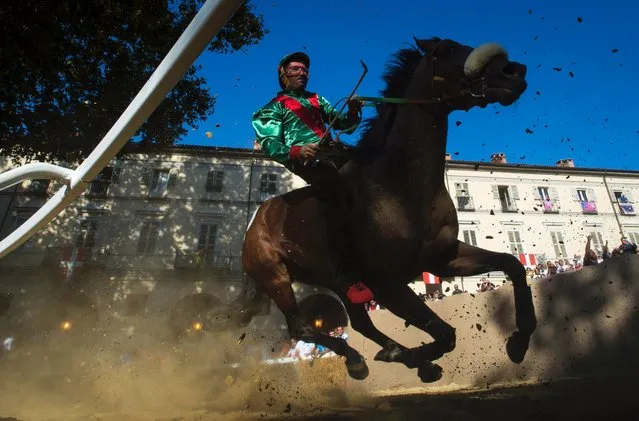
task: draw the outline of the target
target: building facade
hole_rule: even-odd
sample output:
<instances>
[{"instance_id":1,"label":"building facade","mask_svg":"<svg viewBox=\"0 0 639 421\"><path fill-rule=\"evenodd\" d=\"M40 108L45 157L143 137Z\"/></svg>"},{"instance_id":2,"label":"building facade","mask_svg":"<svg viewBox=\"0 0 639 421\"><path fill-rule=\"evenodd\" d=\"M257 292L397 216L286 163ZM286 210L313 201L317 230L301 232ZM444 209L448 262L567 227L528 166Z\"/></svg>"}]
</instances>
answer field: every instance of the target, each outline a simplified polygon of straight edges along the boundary
<instances>
[{"instance_id":1,"label":"building facade","mask_svg":"<svg viewBox=\"0 0 639 421\"><path fill-rule=\"evenodd\" d=\"M155 153L127 150L94 180L82 197L27 243L0 261L0 283L6 289L24 289L29 277L34 280L60 270L63 278L72 276L74 271L90 271L102 289L107 285L120 296L166 290L160 306L166 306L188 292L205 291L227 301L237 294L242 277L240 254L244 234L255 209L268 198L305 185L303 181L278 164L266 159L259 150L182 146ZM535 256L536 262L583 257L587 234L592 236L592 245L599 253L607 240L613 248L623 235L639 243L639 217L636 213L634 198L639 198L639 171L576 168L571 160L560 160L556 166L511 165L503 154L494 154L489 162L470 162L447 160L445 180L458 212L460 240L493 251ZM59 187L45 180L32 180L0 193L0 234L3 238L31 216ZM448 279L436 287L452 293L452 284L459 284L463 290L475 292L479 277ZM412 286L418 292L425 292L425 284L419 279ZM493 273L497 280L504 274ZM5 171L11 164L3 162Z\"/></svg>"}]
</instances>

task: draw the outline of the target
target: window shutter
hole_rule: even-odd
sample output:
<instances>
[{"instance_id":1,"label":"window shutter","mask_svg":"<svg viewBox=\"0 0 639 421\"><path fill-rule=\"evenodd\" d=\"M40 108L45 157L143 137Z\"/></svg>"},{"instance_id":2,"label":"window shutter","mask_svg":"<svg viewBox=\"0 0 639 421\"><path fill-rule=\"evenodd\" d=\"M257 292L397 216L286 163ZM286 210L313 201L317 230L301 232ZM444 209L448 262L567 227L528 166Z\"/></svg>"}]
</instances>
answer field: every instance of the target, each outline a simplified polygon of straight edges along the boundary
<instances>
[{"instance_id":1,"label":"window shutter","mask_svg":"<svg viewBox=\"0 0 639 421\"><path fill-rule=\"evenodd\" d=\"M514 186L510 186L511 193L514 200L518 200L520 199L518 191L517 186L513 185Z\"/></svg>"},{"instance_id":2,"label":"window shutter","mask_svg":"<svg viewBox=\"0 0 639 421\"><path fill-rule=\"evenodd\" d=\"M491 189L493 194L493 198L495 199L499 199L499 193L498 186L496 185L491 185Z\"/></svg>"},{"instance_id":3,"label":"window shutter","mask_svg":"<svg viewBox=\"0 0 639 421\"><path fill-rule=\"evenodd\" d=\"M113 170L111 178L111 182L115 184L116 184L120 183L122 168L120 167L114 167Z\"/></svg>"},{"instance_id":4,"label":"window shutter","mask_svg":"<svg viewBox=\"0 0 639 421\"><path fill-rule=\"evenodd\" d=\"M587 192L588 200L592 202L596 202L596 196L593 189L587 189Z\"/></svg>"},{"instance_id":5,"label":"window shutter","mask_svg":"<svg viewBox=\"0 0 639 421\"><path fill-rule=\"evenodd\" d=\"M573 201L580 201L579 195L578 193L578 189L571 189L571 193L573 198Z\"/></svg>"},{"instance_id":6,"label":"window shutter","mask_svg":"<svg viewBox=\"0 0 639 421\"><path fill-rule=\"evenodd\" d=\"M630 192L628 191L626 192L624 192L624 194L627 199L629 203L634 203L633 197L632 196Z\"/></svg>"},{"instance_id":7,"label":"window shutter","mask_svg":"<svg viewBox=\"0 0 639 421\"><path fill-rule=\"evenodd\" d=\"M541 193L540 195L539 188L541 186L533 186L532 189L532 196L534 199L535 200L542 200Z\"/></svg>"},{"instance_id":8,"label":"window shutter","mask_svg":"<svg viewBox=\"0 0 639 421\"><path fill-rule=\"evenodd\" d=\"M170 187L174 187L177 183L179 174L177 169L174 168L169 171L169 174L167 186Z\"/></svg>"},{"instance_id":9,"label":"window shutter","mask_svg":"<svg viewBox=\"0 0 639 421\"><path fill-rule=\"evenodd\" d=\"M559 197L557 189L554 187L550 187L549 190L549 194L551 199L555 204L559 199Z\"/></svg>"},{"instance_id":10,"label":"window shutter","mask_svg":"<svg viewBox=\"0 0 639 421\"><path fill-rule=\"evenodd\" d=\"M143 167L141 171L141 175L140 184L144 186L148 186L150 182L150 180L151 172L149 168L145 167Z\"/></svg>"}]
</instances>

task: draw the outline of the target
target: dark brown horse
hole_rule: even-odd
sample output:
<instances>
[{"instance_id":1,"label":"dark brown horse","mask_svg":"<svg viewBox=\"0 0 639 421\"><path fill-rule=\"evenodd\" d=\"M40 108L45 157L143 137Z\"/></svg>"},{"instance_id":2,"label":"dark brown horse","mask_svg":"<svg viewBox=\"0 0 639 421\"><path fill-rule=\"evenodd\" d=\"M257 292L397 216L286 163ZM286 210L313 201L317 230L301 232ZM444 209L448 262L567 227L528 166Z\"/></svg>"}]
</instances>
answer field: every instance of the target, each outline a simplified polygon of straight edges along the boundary
<instances>
[{"instance_id":1,"label":"dark brown horse","mask_svg":"<svg viewBox=\"0 0 639 421\"><path fill-rule=\"evenodd\" d=\"M291 285L293 281L329 288L342 298L353 328L383 347L374 359L402 363L411 368L417 368L421 381L435 381L441 377L441 368L431 362L455 348L455 330L425 305L407 285L426 271L441 277L468 276L498 270L505 272L514 283L517 331L508 339L507 351L512 361L522 362L537 323L530 290L526 283L524 267L514 256L474 247L458 240L458 221L453 203L444 183L445 155L449 114L453 111L485 106L490 103L513 104L526 89L526 66L509 60L502 46L487 43L475 49L450 40L416 40L417 48L399 50L385 77L387 88L382 92L385 98L394 98L395 102L378 105L378 116L372 120L354 152L354 158L341 171L349 210L348 221L355 235L357 261L362 263L361 274L379 302L396 315L432 336L435 341L411 350L388 338L373 325L363 306L350 303L344 296L340 275L331 264L334 260L327 242L326 225L322 204L314 198L310 188L299 189L267 201L258 210L246 234L243 249L243 263L246 273L276 304L286 317L290 334L294 338L323 345L346 357L346 366L351 377L361 379L367 377L368 369L362 356L342 339L321 334L301 318Z\"/></svg>"}]
</instances>

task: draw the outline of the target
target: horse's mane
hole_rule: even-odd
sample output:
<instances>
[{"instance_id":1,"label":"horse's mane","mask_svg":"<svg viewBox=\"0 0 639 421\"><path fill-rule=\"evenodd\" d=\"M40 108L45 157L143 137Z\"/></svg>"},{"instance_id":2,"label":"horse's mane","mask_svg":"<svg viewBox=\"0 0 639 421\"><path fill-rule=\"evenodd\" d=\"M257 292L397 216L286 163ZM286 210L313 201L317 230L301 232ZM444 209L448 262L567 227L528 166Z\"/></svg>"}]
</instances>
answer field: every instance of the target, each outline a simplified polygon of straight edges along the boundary
<instances>
[{"instance_id":1,"label":"horse's mane","mask_svg":"<svg viewBox=\"0 0 639 421\"><path fill-rule=\"evenodd\" d=\"M380 103L376 107L377 115L363 122L364 131L354 150L354 159L360 163L366 162L377 156L379 151L383 146L396 114L397 104ZM380 93L382 97L394 98L403 96L413 74L424 54L416 47L399 49L387 65L383 76L386 86Z\"/></svg>"}]
</instances>

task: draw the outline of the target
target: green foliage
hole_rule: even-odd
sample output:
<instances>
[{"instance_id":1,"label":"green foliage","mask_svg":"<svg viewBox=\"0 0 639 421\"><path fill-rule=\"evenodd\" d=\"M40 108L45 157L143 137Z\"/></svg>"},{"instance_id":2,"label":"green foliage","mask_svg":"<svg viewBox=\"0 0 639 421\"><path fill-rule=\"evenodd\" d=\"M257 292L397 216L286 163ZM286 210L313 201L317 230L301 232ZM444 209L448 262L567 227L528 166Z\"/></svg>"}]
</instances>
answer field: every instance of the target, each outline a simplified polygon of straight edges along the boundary
<instances>
[{"instance_id":1,"label":"green foliage","mask_svg":"<svg viewBox=\"0 0 639 421\"><path fill-rule=\"evenodd\" d=\"M28 157L40 160L75 160L86 156L103 137L144 84L203 4L203 0L143 0L121 1L97 0L6 0L0 8L0 37L3 41L0 47L0 154L15 157ZM155 147L173 144L186 134L185 125L195 126L214 111L215 100L209 92L205 80L198 75L199 68L192 66L181 81L143 125L134 138L143 144ZM209 52L229 53L259 42L266 33L262 18L250 4L245 3L209 46Z\"/></svg>"}]
</instances>

